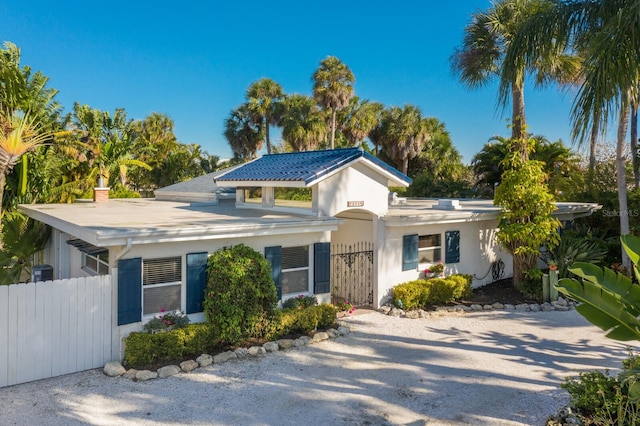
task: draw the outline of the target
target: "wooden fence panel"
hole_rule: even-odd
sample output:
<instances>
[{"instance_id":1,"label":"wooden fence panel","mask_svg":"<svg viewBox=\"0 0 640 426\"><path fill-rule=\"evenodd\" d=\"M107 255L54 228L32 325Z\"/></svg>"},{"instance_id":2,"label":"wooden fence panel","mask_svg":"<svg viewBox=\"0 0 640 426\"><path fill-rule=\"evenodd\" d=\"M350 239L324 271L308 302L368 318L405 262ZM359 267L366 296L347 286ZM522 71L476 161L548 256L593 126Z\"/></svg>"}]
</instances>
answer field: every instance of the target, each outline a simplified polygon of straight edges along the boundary
<instances>
[{"instance_id":1,"label":"wooden fence panel","mask_svg":"<svg viewBox=\"0 0 640 426\"><path fill-rule=\"evenodd\" d=\"M35 283L0 286L0 387L101 367L110 360L112 339L111 308L111 282L110 275Z\"/></svg>"}]
</instances>

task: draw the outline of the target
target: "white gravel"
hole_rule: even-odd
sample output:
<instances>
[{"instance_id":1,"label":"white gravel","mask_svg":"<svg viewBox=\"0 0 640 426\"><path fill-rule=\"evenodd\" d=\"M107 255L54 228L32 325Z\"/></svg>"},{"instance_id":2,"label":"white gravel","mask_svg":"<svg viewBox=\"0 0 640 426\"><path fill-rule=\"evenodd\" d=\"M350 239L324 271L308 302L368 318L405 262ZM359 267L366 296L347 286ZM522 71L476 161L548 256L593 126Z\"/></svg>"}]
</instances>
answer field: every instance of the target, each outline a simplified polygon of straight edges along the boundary
<instances>
[{"instance_id":1,"label":"white gravel","mask_svg":"<svg viewBox=\"0 0 640 426\"><path fill-rule=\"evenodd\" d=\"M581 371L608 368L616 371L627 354L627 345L606 339L601 331L588 323L575 311L522 313L497 311L414 320L391 317L374 312L345 319L353 331L349 336L246 360L236 360L168 378L142 382L104 376L99 369L0 389L0 425L183 425L424 425L542 425L548 416L568 402L568 395L559 387L565 377Z\"/></svg>"}]
</instances>

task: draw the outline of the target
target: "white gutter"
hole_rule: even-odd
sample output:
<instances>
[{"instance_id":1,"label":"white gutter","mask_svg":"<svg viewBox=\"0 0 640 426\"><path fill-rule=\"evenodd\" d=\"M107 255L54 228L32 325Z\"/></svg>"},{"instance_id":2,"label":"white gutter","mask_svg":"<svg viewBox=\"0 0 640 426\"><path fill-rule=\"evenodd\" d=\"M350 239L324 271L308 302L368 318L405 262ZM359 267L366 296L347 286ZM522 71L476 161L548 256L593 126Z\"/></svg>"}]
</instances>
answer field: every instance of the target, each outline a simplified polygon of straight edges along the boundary
<instances>
[{"instance_id":1,"label":"white gutter","mask_svg":"<svg viewBox=\"0 0 640 426\"><path fill-rule=\"evenodd\" d=\"M126 243L126 247L121 250L116 256L116 261L120 260L123 256L131 250L133 243L133 242L132 238L127 238Z\"/></svg>"}]
</instances>

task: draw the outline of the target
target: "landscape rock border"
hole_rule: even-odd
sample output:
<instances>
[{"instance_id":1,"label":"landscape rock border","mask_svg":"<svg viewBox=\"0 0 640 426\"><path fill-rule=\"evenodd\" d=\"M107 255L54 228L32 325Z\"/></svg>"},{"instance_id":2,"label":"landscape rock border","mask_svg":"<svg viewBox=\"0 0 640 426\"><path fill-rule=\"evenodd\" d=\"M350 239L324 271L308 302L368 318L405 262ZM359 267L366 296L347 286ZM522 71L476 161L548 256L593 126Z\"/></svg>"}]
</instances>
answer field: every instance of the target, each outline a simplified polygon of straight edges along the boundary
<instances>
[{"instance_id":1,"label":"landscape rock border","mask_svg":"<svg viewBox=\"0 0 640 426\"><path fill-rule=\"evenodd\" d=\"M465 305L461 304L450 306L440 306L431 311L420 309L407 311L398 308L389 303L381 307L378 311L386 315L405 318L414 319L426 318L451 314L462 314L500 310L504 311L533 312L568 311L575 308L575 302L566 300L562 297L558 297L556 301L541 303L543 304L529 304L525 303L516 305L508 304L503 304L499 302L484 305L478 304Z\"/></svg>"},{"instance_id":2,"label":"landscape rock border","mask_svg":"<svg viewBox=\"0 0 640 426\"><path fill-rule=\"evenodd\" d=\"M185 360L178 365L167 365L159 368L155 371L147 370L125 369L119 361L106 362L102 372L109 377L123 377L135 381L144 381L167 378L180 373L189 373L199 368L204 368L213 364L225 363L231 360L252 357L258 357L266 354L321 342L333 338L347 336L350 332L350 328L344 324L339 322L339 328L314 333L313 337L303 336L296 339L282 339L247 348L238 348L232 351L221 352L213 356L209 354L202 354L194 360Z\"/></svg>"}]
</instances>

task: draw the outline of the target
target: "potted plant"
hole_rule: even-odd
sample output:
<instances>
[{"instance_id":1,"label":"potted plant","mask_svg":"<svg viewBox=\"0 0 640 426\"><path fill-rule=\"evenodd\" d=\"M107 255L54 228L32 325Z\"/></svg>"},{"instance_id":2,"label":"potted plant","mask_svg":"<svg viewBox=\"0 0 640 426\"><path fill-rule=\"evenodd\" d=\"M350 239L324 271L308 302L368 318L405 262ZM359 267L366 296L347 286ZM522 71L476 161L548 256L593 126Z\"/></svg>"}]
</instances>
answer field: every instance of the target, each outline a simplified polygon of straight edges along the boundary
<instances>
[{"instance_id":1,"label":"potted plant","mask_svg":"<svg viewBox=\"0 0 640 426\"><path fill-rule=\"evenodd\" d=\"M549 261L548 263L549 269L550 271L554 271L558 270L558 264L554 261Z\"/></svg>"},{"instance_id":2,"label":"potted plant","mask_svg":"<svg viewBox=\"0 0 640 426\"><path fill-rule=\"evenodd\" d=\"M426 277L434 277L443 276L444 274L444 265L440 259L437 263L431 266L424 271Z\"/></svg>"}]
</instances>

